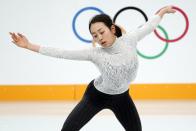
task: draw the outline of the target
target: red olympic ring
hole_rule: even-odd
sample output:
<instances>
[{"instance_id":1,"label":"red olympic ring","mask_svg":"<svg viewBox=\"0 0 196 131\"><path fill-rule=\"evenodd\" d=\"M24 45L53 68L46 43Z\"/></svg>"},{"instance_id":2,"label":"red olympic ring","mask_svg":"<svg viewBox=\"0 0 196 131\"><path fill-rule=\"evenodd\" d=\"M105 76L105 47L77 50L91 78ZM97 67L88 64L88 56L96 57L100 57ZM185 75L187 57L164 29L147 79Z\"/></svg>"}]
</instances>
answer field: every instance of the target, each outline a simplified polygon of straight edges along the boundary
<instances>
[{"instance_id":1,"label":"red olympic ring","mask_svg":"<svg viewBox=\"0 0 196 131\"><path fill-rule=\"evenodd\" d=\"M189 21L187 16L185 12L181 9L175 6L172 6L172 8L180 12L183 16L185 20L186 24L186 26L184 32L178 37L174 39L166 39L160 36L156 30L154 30L155 35L160 39L163 41L168 42L175 42L183 38L188 31L189 25Z\"/></svg>"}]
</instances>

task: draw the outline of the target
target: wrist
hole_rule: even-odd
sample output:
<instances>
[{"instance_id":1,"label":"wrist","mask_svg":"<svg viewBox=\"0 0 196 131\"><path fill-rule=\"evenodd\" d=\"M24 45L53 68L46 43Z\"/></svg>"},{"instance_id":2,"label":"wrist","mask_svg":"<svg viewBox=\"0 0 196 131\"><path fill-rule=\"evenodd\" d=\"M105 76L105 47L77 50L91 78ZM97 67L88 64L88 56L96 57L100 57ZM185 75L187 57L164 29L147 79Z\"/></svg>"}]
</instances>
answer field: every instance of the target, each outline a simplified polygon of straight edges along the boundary
<instances>
[{"instance_id":1,"label":"wrist","mask_svg":"<svg viewBox=\"0 0 196 131\"><path fill-rule=\"evenodd\" d=\"M30 43L28 42L26 47L24 48L28 49L31 49L32 43Z\"/></svg>"},{"instance_id":2,"label":"wrist","mask_svg":"<svg viewBox=\"0 0 196 131\"><path fill-rule=\"evenodd\" d=\"M167 8L163 8L161 11L163 15L164 14L168 12Z\"/></svg>"},{"instance_id":3,"label":"wrist","mask_svg":"<svg viewBox=\"0 0 196 131\"><path fill-rule=\"evenodd\" d=\"M160 18L161 17L165 16L163 15L167 13L167 8L164 8L160 10L158 14L159 14Z\"/></svg>"}]
</instances>

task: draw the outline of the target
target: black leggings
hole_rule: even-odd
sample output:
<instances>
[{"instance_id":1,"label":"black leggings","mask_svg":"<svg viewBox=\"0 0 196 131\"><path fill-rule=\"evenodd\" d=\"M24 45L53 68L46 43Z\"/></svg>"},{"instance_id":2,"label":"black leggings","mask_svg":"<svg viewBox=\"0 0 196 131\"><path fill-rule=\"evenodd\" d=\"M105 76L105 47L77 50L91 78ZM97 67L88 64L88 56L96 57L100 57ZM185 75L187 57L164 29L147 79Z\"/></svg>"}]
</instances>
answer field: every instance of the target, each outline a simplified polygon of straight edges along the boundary
<instances>
[{"instance_id":1,"label":"black leggings","mask_svg":"<svg viewBox=\"0 0 196 131\"><path fill-rule=\"evenodd\" d=\"M99 91L94 87L94 80L89 83L89 84L87 88L81 101L80 101L69 115L66 120L61 131L78 131L96 114L103 109L108 109L112 110L116 117L120 122L126 131L142 131L140 119L138 113L134 104L129 94L129 90L124 93L116 95L111 95L103 93Z\"/></svg>"}]
</instances>

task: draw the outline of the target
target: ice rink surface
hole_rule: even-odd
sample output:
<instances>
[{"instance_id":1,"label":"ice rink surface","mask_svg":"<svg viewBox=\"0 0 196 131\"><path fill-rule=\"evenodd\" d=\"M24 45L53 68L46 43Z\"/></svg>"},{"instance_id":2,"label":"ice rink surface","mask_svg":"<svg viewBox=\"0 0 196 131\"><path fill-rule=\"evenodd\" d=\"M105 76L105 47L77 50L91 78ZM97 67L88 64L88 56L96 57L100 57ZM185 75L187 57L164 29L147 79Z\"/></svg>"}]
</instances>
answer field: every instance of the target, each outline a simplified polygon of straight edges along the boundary
<instances>
[{"instance_id":1,"label":"ice rink surface","mask_svg":"<svg viewBox=\"0 0 196 131\"><path fill-rule=\"evenodd\" d=\"M78 102L54 101L50 101L46 102L44 101L42 102L0 102L0 131L60 131L63 124L67 116L77 103ZM143 131L196 131L196 101L186 100L181 100L175 101L173 100L161 101L155 100L157 101L144 101L137 100L135 103L139 113L142 124ZM124 131L123 127L120 124L111 111L106 109L97 114L93 119L82 128L81 131Z\"/></svg>"}]
</instances>

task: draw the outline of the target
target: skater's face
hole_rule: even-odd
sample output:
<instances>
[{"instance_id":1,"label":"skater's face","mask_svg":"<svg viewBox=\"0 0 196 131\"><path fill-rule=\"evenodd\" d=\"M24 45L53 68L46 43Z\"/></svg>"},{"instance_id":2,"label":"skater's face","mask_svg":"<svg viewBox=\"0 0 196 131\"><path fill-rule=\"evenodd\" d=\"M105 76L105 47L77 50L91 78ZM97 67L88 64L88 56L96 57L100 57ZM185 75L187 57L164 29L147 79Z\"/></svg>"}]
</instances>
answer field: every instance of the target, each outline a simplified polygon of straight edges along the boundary
<instances>
[{"instance_id":1,"label":"skater's face","mask_svg":"<svg viewBox=\"0 0 196 131\"><path fill-rule=\"evenodd\" d=\"M109 28L102 22L95 22L97 23L93 23L90 28L90 31L94 41L98 43L100 46L105 47L110 47L114 42L116 38L115 33L115 26L113 25Z\"/></svg>"}]
</instances>

